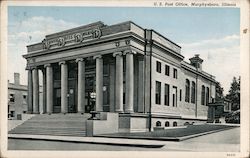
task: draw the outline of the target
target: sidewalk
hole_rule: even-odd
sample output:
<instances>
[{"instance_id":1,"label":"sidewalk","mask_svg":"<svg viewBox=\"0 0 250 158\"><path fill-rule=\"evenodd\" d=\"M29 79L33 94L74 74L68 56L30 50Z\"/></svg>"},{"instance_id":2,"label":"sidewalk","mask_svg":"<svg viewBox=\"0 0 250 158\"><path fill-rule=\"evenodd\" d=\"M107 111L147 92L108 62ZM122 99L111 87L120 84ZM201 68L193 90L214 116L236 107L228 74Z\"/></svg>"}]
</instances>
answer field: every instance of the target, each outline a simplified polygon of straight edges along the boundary
<instances>
[{"instance_id":1,"label":"sidewalk","mask_svg":"<svg viewBox=\"0 0 250 158\"><path fill-rule=\"evenodd\" d=\"M68 142L81 143L98 144L109 145L128 146L138 147L149 148L160 148L164 146L165 144L164 142L148 140L144 140L128 139L110 138L90 137L81 137L65 136L61 136L41 135L35 135L17 134L8 134L8 138L18 139L22 139L41 140L48 140L55 141Z\"/></svg>"}]
</instances>

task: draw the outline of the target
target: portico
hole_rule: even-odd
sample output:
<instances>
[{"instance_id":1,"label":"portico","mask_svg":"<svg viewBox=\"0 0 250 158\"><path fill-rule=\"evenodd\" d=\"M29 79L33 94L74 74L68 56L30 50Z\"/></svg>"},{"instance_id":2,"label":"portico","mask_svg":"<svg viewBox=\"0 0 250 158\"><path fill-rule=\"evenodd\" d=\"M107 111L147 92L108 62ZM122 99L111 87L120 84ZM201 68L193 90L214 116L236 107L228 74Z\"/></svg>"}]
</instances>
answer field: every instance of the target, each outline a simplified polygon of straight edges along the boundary
<instances>
[{"instance_id":1,"label":"portico","mask_svg":"<svg viewBox=\"0 0 250 158\"><path fill-rule=\"evenodd\" d=\"M40 65L35 68L32 67L32 70L28 69L29 78L28 83L28 91L32 94L29 103L29 113L40 113L38 105L39 98L38 97L38 86L39 80L38 71L43 71L43 78L44 94L43 113L73 113L71 112L82 113L89 112L90 110L85 111L88 104L88 96L85 88L93 90L90 92L95 94L95 101L94 110L98 112L106 111L108 112L114 110L115 112L124 113L134 113L134 84L135 80L134 70L135 60L138 56L134 50L127 49L123 51L119 50L109 54L85 57L68 60L63 60L55 63L51 63ZM88 82L86 84L86 76L93 76L94 81L92 81L95 85L91 86ZM70 98L71 94L75 104L73 106L74 111L70 110ZM106 85L104 82L110 83L115 81L115 86ZM114 99L115 104L111 105L110 102L110 98ZM114 66L115 73L112 74L112 66ZM112 98L110 95L114 94L114 91L116 97ZM69 76L73 73L75 73L73 78ZM60 103L60 107L58 111L58 103ZM86 67L85 65L87 61L88 65ZM71 70L75 68L75 72ZM109 108L104 108L105 105ZM116 63L113 65L112 61ZM112 77L105 77L110 75ZM138 79L137 75L135 79ZM72 84L74 85L72 89Z\"/></svg>"}]
</instances>

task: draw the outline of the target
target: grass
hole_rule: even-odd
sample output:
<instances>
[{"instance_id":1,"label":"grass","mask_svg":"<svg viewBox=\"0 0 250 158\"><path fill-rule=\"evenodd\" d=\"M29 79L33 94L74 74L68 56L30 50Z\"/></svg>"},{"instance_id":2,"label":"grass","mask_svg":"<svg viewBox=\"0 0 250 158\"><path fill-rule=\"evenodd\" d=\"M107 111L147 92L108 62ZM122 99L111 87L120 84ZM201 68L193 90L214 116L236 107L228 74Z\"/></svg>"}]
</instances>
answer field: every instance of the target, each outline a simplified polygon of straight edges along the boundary
<instances>
[{"instance_id":1,"label":"grass","mask_svg":"<svg viewBox=\"0 0 250 158\"><path fill-rule=\"evenodd\" d=\"M161 130L149 132L145 132L129 133L120 133L106 134L106 136L110 135L111 136L121 136L128 137L132 136L132 137L136 136L141 137L149 137L153 138L162 137L182 137L197 134L203 133L211 131L226 129L234 127L235 126L221 125L216 125L205 124L201 125L190 125L186 128L182 128L170 129Z\"/></svg>"}]
</instances>

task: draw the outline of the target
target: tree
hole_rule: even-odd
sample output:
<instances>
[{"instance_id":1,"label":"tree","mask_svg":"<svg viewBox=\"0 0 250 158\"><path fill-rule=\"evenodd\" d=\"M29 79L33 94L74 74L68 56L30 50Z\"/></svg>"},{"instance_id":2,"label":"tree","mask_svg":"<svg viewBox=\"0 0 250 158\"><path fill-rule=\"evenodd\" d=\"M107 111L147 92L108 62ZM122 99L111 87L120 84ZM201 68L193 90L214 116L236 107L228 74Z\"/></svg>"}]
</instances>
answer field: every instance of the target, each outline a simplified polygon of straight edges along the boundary
<instances>
[{"instance_id":1,"label":"tree","mask_svg":"<svg viewBox=\"0 0 250 158\"><path fill-rule=\"evenodd\" d=\"M220 100L224 99L224 95L223 92L224 90L221 86L220 82L217 82L216 85L216 95L215 99L216 101L220 101Z\"/></svg>"},{"instance_id":2,"label":"tree","mask_svg":"<svg viewBox=\"0 0 250 158\"><path fill-rule=\"evenodd\" d=\"M240 76L239 79L236 79L236 77L233 77L233 82L232 80L231 86L229 92L226 97L228 99L232 101L232 110L235 111L239 109L240 109Z\"/></svg>"}]
</instances>

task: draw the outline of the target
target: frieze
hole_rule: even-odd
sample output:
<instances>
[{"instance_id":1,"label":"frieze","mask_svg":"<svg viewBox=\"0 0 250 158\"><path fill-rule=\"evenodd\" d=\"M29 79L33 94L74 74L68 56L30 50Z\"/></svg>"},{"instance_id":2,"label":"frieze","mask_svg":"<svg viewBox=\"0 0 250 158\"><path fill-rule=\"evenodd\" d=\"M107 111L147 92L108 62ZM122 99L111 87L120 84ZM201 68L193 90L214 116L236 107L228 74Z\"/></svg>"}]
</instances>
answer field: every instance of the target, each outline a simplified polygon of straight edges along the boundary
<instances>
[{"instance_id":1,"label":"frieze","mask_svg":"<svg viewBox=\"0 0 250 158\"><path fill-rule=\"evenodd\" d=\"M43 49L51 49L58 48L69 45L76 44L83 42L87 40L96 39L100 38L102 35L101 29L97 28L95 29L94 29L82 32L71 34L70 34L56 38L50 39L45 39L42 41L43 45Z\"/></svg>"}]
</instances>

